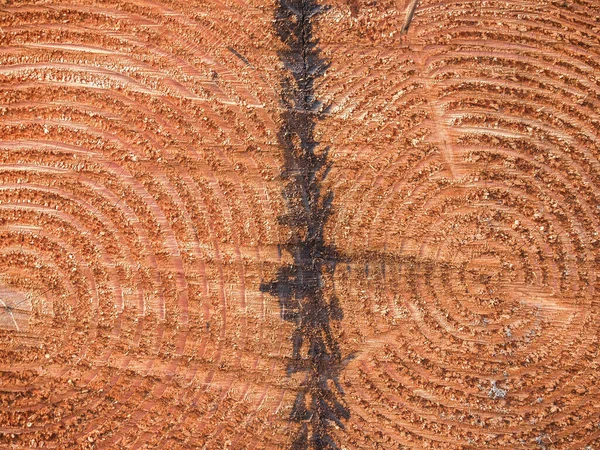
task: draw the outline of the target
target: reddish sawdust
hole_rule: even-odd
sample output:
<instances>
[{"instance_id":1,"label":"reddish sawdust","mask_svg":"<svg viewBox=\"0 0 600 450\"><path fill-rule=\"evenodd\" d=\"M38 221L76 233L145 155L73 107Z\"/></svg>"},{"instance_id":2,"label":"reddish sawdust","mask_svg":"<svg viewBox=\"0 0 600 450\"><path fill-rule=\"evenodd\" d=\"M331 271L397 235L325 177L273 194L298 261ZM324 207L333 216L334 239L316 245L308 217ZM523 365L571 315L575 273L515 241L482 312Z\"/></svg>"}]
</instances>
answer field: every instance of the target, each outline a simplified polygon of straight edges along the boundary
<instances>
[{"instance_id":1,"label":"reddish sawdust","mask_svg":"<svg viewBox=\"0 0 600 450\"><path fill-rule=\"evenodd\" d=\"M277 219L284 209L279 174L283 160L277 140L279 122L280 43L271 28L275 2L3 1L0 12L0 448L96 448L287 448L294 430L287 420L298 383L284 372L291 350L290 325L281 320L277 300L258 290L290 257L276 248L290 237ZM333 282L345 315L338 337L345 355L354 354L341 379L351 414L344 430L334 431L341 448L600 449L600 403L598 389L600 222L600 6L594 1L420 1L406 34L400 33L410 1L336 1L314 24L320 45L331 66L317 88L320 99L332 107L316 130L334 165L325 182L334 193L334 214L327 224L327 235L347 261L338 266Z\"/></svg>"}]
</instances>

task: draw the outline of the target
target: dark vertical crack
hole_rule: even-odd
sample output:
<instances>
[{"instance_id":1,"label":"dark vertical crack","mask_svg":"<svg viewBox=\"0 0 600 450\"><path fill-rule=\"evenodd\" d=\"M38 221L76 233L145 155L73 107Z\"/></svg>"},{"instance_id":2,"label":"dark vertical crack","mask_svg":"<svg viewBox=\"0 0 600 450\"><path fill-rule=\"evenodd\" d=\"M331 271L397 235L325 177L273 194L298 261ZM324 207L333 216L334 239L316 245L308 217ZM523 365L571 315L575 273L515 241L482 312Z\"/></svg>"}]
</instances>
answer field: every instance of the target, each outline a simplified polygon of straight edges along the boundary
<instances>
[{"instance_id":1,"label":"dark vertical crack","mask_svg":"<svg viewBox=\"0 0 600 450\"><path fill-rule=\"evenodd\" d=\"M292 449L338 449L331 427L344 428L344 421L350 417L343 400L343 390L339 382L340 369L344 364L331 322L342 320L343 313L330 285L338 256L335 247L324 240L324 226L331 214L333 193L321 185L331 165L327 160L328 148L321 148L315 138L315 124L323 118L327 108L315 98L315 83L326 71L328 64L320 55L318 41L313 35L312 18L323 10L315 0L280 0L273 25L284 46L278 54L285 67L281 82L282 124L278 136L284 155L284 166L281 176L285 183L283 193L287 210L280 218L282 224L289 228L292 239L283 247L292 255L293 263L280 268L276 280L261 284L261 289L279 298L282 319L293 323L295 327L291 340L293 348L292 357L288 367L288 375L300 374L302 382L290 416L291 421L299 424Z\"/></svg>"}]
</instances>

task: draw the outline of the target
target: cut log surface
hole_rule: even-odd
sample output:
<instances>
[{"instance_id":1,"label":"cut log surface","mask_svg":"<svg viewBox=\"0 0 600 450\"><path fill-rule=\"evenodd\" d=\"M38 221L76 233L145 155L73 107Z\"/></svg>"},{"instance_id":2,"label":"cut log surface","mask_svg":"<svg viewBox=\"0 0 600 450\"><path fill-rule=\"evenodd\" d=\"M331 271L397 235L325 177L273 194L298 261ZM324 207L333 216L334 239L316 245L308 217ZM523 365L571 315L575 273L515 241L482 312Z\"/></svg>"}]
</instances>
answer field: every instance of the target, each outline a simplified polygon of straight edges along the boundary
<instances>
[{"instance_id":1,"label":"cut log surface","mask_svg":"<svg viewBox=\"0 0 600 450\"><path fill-rule=\"evenodd\" d=\"M0 0L0 449L508 449L600 449L600 235L600 2L592 0L445 1L359 0L320 2L320 10L303 10L304 1ZM296 301L298 318L285 311L283 285L273 282L290 266L296 271L290 281L329 301ZM293 48L276 24L284 7L311 27L296 36L305 48ZM306 201L305 218L291 217L291 205L304 191L331 193L331 203ZM296 162L309 161L322 170L294 171L281 142L300 147ZM301 111L281 99L289 81L293 95L306 94ZM335 370L313 363L291 372L316 354L331 357ZM307 63L308 47L323 59L317 74ZM304 226L318 230L320 241L296 234ZM310 135L310 149L286 134ZM294 114L312 115L293 130ZM322 305L328 312L301 311L305 305ZM342 406L329 417L322 412L339 402ZM329 353L315 348L322 341L336 350ZM318 415L322 430L310 431Z\"/></svg>"}]
</instances>

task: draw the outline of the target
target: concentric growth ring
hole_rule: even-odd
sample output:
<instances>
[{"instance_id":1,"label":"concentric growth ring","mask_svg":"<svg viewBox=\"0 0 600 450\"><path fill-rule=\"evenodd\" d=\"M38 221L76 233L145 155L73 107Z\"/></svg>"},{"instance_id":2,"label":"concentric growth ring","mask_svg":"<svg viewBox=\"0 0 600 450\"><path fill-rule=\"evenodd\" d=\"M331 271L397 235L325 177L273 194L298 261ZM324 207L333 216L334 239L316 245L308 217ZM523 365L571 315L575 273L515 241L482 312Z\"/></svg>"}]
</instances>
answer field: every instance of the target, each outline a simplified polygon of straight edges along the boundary
<instances>
[{"instance_id":1,"label":"concentric growth ring","mask_svg":"<svg viewBox=\"0 0 600 450\"><path fill-rule=\"evenodd\" d=\"M282 207L276 178L281 164L274 146L276 108L271 91L278 79L266 71L259 75L255 65L269 65L275 50L255 49L247 36L231 35L216 18L227 17L239 32L252 30L254 43L269 49L269 14L247 5L204 7L209 18L192 15L173 4L171 9L149 2L102 4L4 6L1 13L0 226L0 446L74 448L195 448L209 442L220 448L258 439L274 447L288 438L278 429L286 422L280 406L289 403L279 374L286 371L281 340L286 328L269 325L280 321L275 303L257 290L263 273L276 270L277 216ZM245 18L247 10L253 12L253 23Z\"/></svg>"},{"instance_id":2,"label":"concentric growth ring","mask_svg":"<svg viewBox=\"0 0 600 450\"><path fill-rule=\"evenodd\" d=\"M353 418L348 437L351 448L579 448L596 448L600 435L598 406L598 291L600 175L598 58L600 45L596 31L600 9L589 1L570 4L543 2L419 2L409 33L400 41L390 34L376 36L375 31L388 29L389 19L366 7L356 18L342 6L323 17L323 28L347 26L347 35L323 36L324 53L344 54L364 45L359 62L332 63L321 97L332 99L332 111L364 126L320 130L343 161L334 166L329 177L339 207L331 221L331 233L349 263L336 272L336 287L345 315L346 345L356 350L356 358L344 373ZM376 17L367 28L359 28L366 17Z\"/></svg>"}]
</instances>

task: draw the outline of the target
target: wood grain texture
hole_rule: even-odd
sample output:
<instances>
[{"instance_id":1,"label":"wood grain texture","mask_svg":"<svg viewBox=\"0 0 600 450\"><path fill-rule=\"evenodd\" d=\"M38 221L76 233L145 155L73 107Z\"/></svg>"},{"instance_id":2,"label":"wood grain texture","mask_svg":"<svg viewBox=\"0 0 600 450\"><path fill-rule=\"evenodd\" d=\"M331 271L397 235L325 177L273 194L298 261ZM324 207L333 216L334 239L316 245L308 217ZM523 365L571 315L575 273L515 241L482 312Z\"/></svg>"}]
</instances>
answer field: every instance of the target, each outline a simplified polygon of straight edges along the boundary
<instances>
[{"instance_id":1,"label":"wood grain texture","mask_svg":"<svg viewBox=\"0 0 600 450\"><path fill-rule=\"evenodd\" d=\"M281 53L291 49L274 22L280 1L49 0L0 2L0 448L115 449L290 449L310 415L293 415L307 378L288 373L297 355L298 322L283 319L281 298L265 287L296 261L290 245L298 242L296 223L280 219L291 211L285 145L280 132L290 126L289 108L282 104L282 81L292 73ZM600 449L598 271L600 256L600 5L595 1L462 1L332 0L310 19L312 38L327 66L310 88L319 120L311 121L311 140L327 151L327 166L314 171L321 194L332 193L331 207L317 223L320 247L335 250L335 265L320 262L322 297L336 300L337 321L331 328L339 371L325 381L349 412L326 420L328 434L340 449Z\"/></svg>"}]
</instances>

